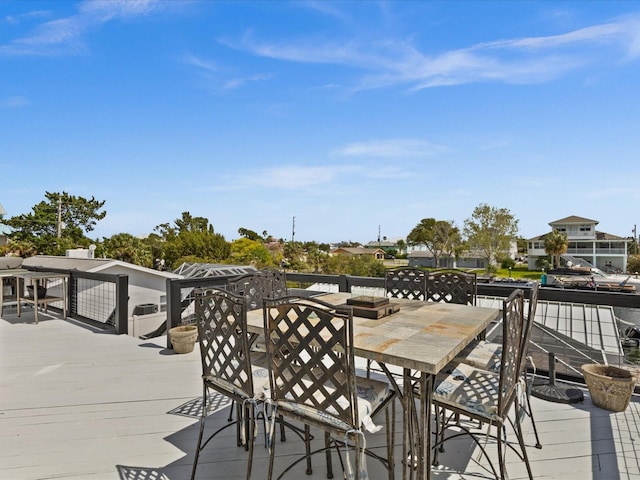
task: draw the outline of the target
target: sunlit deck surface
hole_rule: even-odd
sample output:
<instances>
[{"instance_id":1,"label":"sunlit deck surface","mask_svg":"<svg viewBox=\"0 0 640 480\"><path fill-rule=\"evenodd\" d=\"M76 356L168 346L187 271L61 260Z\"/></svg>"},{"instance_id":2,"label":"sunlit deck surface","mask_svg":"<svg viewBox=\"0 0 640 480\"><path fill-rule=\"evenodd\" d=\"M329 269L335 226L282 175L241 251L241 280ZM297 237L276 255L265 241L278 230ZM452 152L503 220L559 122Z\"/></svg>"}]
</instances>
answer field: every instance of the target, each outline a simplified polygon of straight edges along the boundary
<instances>
[{"instance_id":1,"label":"sunlit deck surface","mask_svg":"<svg viewBox=\"0 0 640 480\"><path fill-rule=\"evenodd\" d=\"M198 429L198 409L201 392L199 355L197 349L191 354L177 355L165 348L165 337L147 341L104 333L54 315L40 314L40 324L34 326L32 310L19 317L7 311L0 321L0 480L46 479L183 480L189 478ZM535 449L530 421L525 419L526 440L535 479L640 479L640 398L635 396L626 412L614 413L595 407L585 389L585 402L569 405L532 399L543 448ZM234 428L207 446L196 477L202 479L244 479L246 454L243 449L236 446ZM474 459L471 442L461 441L450 445L441 459L445 466L433 471L434 479L492 478ZM277 445L277 469L303 445L290 434L289 441ZM266 478L267 454L263 439L258 438L253 478ZM309 478L299 469L289 474L286 479L327 478L322 455L313 458L314 472ZM510 479L526 478L525 468L512 452L508 452ZM228 414L227 404L223 401L208 424L213 427L225 424ZM375 461L369 459L370 479L385 479L386 475ZM402 425L399 414L396 426L397 459L401 458ZM384 442L381 433L368 436L368 446L380 449ZM396 468L396 478L402 479L400 464Z\"/></svg>"}]
</instances>

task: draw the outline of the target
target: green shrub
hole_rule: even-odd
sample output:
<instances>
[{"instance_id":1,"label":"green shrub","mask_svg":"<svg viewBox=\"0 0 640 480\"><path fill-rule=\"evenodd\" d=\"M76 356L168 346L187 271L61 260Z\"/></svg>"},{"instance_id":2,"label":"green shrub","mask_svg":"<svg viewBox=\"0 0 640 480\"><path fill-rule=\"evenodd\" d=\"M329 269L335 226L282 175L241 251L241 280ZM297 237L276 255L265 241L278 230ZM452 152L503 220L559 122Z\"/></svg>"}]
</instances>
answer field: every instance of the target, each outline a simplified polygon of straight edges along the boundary
<instances>
[{"instance_id":1,"label":"green shrub","mask_svg":"<svg viewBox=\"0 0 640 480\"><path fill-rule=\"evenodd\" d=\"M512 269L514 268L516 264L515 260L509 257L504 257L506 258L501 259L501 268L504 269Z\"/></svg>"},{"instance_id":2,"label":"green shrub","mask_svg":"<svg viewBox=\"0 0 640 480\"><path fill-rule=\"evenodd\" d=\"M632 255L628 257L627 264L627 272L636 274L634 273L640 272L640 255Z\"/></svg>"},{"instance_id":3,"label":"green shrub","mask_svg":"<svg viewBox=\"0 0 640 480\"><path fill-rule=\"evenodd\" d=\"M547 271L551 268L551 263L548 257L539 257L536 261L535 263L536 269Z\"/></svg>"}]
</instances>

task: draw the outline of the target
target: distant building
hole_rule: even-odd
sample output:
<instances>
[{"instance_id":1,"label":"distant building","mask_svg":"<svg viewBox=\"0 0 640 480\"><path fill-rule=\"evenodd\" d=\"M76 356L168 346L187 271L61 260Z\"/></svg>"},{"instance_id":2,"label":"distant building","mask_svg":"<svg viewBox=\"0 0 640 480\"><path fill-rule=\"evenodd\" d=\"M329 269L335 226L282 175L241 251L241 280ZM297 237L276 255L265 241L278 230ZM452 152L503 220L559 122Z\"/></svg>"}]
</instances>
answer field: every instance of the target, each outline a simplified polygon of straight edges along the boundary
<instances>
[{"instance_id":1,"label":"distant building","mask_svg":"<svg viewBox=\"0 0 640 480\"><path fill-rule=\"evenodd\" d=\"M373 248L357 247L340 247L331 251L331 255L347 255L360 256L364 255L367 256L372 256L378 260L384 260L386 253L383 249L379 248L371 249Z\"/></svg>"},{"instance_id":2,"label":"distant building","mask_svg":"<svg viewBox=\"0 0 640 480\"><path fill-rule=\"evenodd\" d=\"M447 255L442 255L439 259L439 268L453 268L476 269L486 269L486 259L476 254L469 252L457 259ZM412 250L407 257L409 266L419 267L436 268L434 255L429 250Z\"/></svg>"},{"instance_id":3,"label":"distant building","mask_svg":"<svg viewBox=\"0 0 640 480\"><path fill-rule=\"evenodd\" d=\"M128 315L130 319L132 315L140 314L140 305L153 306L152 311L157 312L166 312L166 285L167 279L182 278L185 276L168 272L163 272L114 259L94 258L91 251L86 249L74 249L67 252L66 256L37 255L32 257L26 258L22 261L22 266L26 268L77 270L86 272L128 275L129 281L129 302Z\"/></svg>"},{"instance_id":4,"label":"distant building","mask_svg":"<svg viewBox=\"0 0 640 480\"><path fill-rule=\"evenodd\" d=\"M568 249L566 253L571 256L585 260L594 266L605 271L626 271L629 239L596 230L596 226L599 221L577 216L570 216L549 223L553 231L566 233L568 241ZM548 256L544 247L544 238L551 232L528 239L528 268L532 270L536 269L536 262L539 258Z\"/></svg>"},{"instance_id":5,"label":"distant building","mask_svg":"<svg viewBox=\"0 0 640 480\"><path fill-rule=\"evenodd\" d=\"M368 242L365 246L367 248L379 248L383 249L386 253L394 253L394 252L398 255L402 255L406 253L406 243L404 239L398 238L396 239L385 239L380 241L376 240ZM404 248L400 248L398 245L398 241L402 240L405 244Z\"/></svg>"},{"instance_id":6,"label":"distant building","mask_svg":"<svg viewBox=\"0 0 640 480\"><path fill-rule=\"evenodd\" d=\"M464 252L457 259L448 255L441 255L439 259L439 268L483 269L487 269L487 260L477 249ZM435 258L425 245L410 245L408 249L407 257L409 261L409 266L435 268ZM514 259L517 255L517 241L514 240L511 244L507 257Z\"/></svg>"}]
</instances>

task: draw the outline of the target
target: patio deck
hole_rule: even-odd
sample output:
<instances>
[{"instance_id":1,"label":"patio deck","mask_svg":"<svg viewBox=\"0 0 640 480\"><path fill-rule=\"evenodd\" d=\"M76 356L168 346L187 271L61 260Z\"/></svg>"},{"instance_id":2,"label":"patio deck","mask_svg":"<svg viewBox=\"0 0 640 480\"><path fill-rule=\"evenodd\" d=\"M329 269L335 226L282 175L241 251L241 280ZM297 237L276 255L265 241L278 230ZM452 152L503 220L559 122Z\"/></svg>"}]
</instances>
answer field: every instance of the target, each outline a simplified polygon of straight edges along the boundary
<instances>
[{"instance_id":1,"label":"patio deck","mask_svg":"<svg viewBox=\"0 0 640 480\"><path fill-rule=\"evenodd\" d=\"M0 320L0 479L13 480L47 479L164 480L183 480L189 478L198 429L198 411L201 392L199 353L177 355L166 349L164 337L149 341L104 333L70 320L61 320L54 315L41 313L39 325L33 325L33 312L28 310L20 318L8 311ZM584 403L571 405L550 403L534 398L533 404L543 449L536 450L530 423L526 418L524 424L535 479L589 480L640 479L640 398L635 396L626 412L613 413L594 406L586 389ZM244 479L245 451L235 445L235 432L232 428L208 446L201 460L197 478ZM458 441L441 457L442 463L467 472L463 474L442 467L433 471L433 479L491 478L489 474L470 459L475 456L470 442ZM265 478L268 455L259 437L252 479ZM292 479L326 479L323 456L315 456L313 476L307 477L301 469L285 477ZM301 447L291 434L290 441L277 444L278 466ZM510 451L508 455L510 479L527 478L524 467ZM227 410L223 401L207 426L226 424ZM370 479L387 478L374 460L369 460ZM367 436L369 446L377 447L385 444L381 434ZM402 441L400 417L398 413L396 442ZM397 460L401 455L401 444L397 443ZM400 464L395 478L402 478Z\"/></svg>"}]
</instances>

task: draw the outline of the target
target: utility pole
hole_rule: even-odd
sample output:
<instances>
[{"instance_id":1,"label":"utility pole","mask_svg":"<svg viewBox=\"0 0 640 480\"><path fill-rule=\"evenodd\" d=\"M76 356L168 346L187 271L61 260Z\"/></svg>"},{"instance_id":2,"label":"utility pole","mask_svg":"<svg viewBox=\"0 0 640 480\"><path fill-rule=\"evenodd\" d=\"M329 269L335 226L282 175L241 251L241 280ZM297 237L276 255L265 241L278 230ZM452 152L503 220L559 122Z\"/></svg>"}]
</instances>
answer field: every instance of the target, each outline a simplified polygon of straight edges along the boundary
<instances>
[{"instance_id":1,"label":"utility pole","mask_svg":"<svg viewBox=\"0 0 640 480\"><path fill-rule=\"evenodd\" d=\"M295 232L295 216L293 216L292 227L292 233L291 240L292 244L294 242Z\"/></svg>"},{"instance_id":2,"label":"utility pole","mask_svg":"<svg viewBox=\"0 0 640 480\"><path fill-rule=\"evenodd\" d=\"M635 244L634 249L634 253L637 254L638 254L638 249L639 245L638 244L637 230L637 226L638 225L634 224L633 233L633 239Z\"/></svg>"},{"instance_id":3,"label":"utility pole","mask_svg":"<svg viewBox=\"0 0 640 480\"><path fill-rule=\"evenodd\" d=\"M61 238L62 220L61 216L62 214L62 203L61 198L59 195L58 201L57 222L57 238Z\"/></svg>"}]
</instances>

